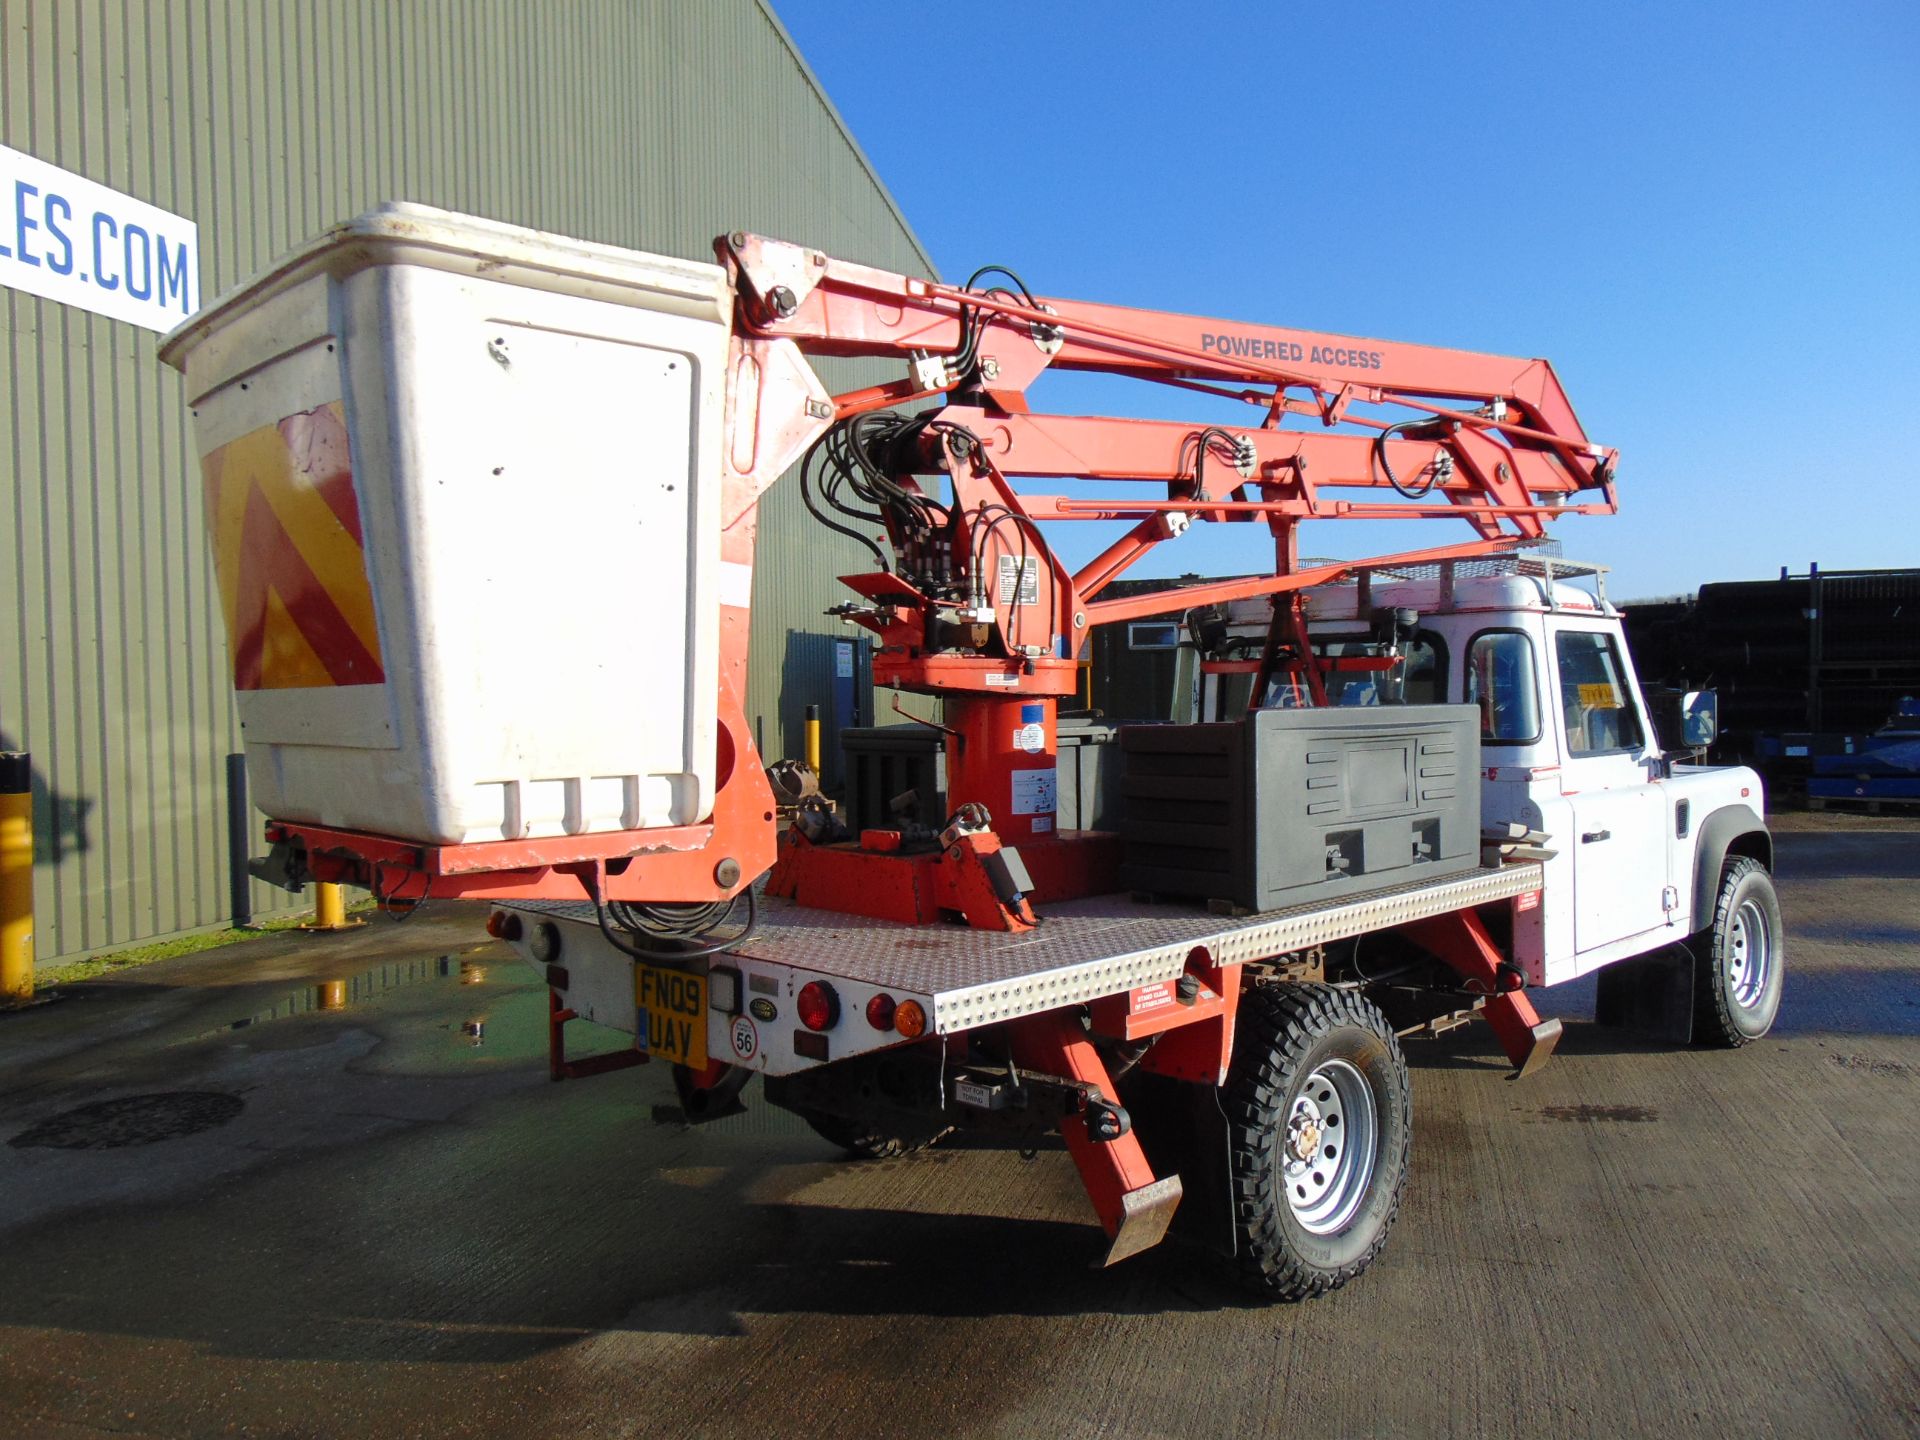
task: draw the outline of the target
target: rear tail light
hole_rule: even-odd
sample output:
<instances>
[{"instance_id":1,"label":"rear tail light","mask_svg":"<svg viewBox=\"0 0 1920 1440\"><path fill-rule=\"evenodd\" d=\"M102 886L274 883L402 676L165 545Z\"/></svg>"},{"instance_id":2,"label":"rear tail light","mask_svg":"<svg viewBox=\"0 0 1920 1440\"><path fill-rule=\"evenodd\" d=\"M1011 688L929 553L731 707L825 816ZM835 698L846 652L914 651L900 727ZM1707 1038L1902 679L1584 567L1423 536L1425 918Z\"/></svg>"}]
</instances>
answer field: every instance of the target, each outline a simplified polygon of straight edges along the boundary
<instances>
[{"instance_id":1,"label":"rear tail light","mask_svg":"<svg viewBox=\"0 0 1920 1440\"><path fill-rule=\"evenodd\" d=\"M518 940L522 933L522 923L518 915L506 911L494 910L490 914L486 923L487 933L495 938L511 941Z\"/></svg>"},{"instance_id":2,"label":"rear tail light","mask_svg":"<svg viewBox=\"0 0 1920 1440\"><path fill-rule=\"evenodd\" d=\"M882 993L874 995L869 1001L865 1011L868 1022L875 1030L886 1031L893 1029L896 1007L895 1002L891 996Z\"/></svg>"},{"instance_id":3,"label":"rear tail light","mask_svg":"<svg viewBox=\"0 0 1920 1440\"><path fill-rule=\"evenodd\" d=\"M900 1003L896 1008L894 1014L894 1028L904 1037L910 1039L919 1038L926 1031L926 1016L923 1008L917 1001L909 1000Z\"/></svg>"},{"instance_id":4,"label":"rear tail light","mask_svg":"<svg viewBox=\"0 0 1920 1440\"><path fill-rule=\"evenodd\" d=\"M809 1030L822 1031L830 1029L838 1020L840 1011L838 996L832 987L823 981L811 981L802 987L796 997L796 1008L802 1024Z\"/></svg>"}]
</instances>

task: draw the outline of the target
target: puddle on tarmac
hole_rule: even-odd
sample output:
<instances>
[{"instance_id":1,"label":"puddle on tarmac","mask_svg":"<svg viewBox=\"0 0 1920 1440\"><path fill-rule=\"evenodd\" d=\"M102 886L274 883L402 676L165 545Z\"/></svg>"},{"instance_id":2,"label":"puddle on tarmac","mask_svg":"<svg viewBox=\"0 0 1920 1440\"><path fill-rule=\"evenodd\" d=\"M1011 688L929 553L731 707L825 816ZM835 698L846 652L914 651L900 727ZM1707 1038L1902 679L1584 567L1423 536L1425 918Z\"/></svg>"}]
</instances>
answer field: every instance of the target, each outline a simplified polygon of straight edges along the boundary
<instances>
[{"instance_id":1,"label":"puddle on tarmac","mask_svg":"<svg viewBox=\"0 0 1920 1440\"><path fill-rule=\"evenodd\" d=\"M221 1030L234 1032L271 1021L318 1013L347 1011L406 988L424 985L486 985L489 971L500 969L497 961L493 965L452 954L387 963L350 978L328 980L290 990L265 1008L227 1023Z\"/></svg>"}]
</instances>

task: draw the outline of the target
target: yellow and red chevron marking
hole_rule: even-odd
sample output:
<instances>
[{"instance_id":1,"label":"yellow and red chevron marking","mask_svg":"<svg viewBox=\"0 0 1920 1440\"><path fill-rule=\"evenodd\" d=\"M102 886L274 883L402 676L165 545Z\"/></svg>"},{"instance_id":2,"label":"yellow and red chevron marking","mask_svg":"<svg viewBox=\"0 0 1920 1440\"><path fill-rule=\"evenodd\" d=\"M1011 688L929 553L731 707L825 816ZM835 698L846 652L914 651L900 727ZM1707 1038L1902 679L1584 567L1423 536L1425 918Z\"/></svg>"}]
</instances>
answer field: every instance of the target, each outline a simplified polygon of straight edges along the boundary
<instances>
[{"instance_id":1,"label":"yellow and red chevron marking","mask_svg":"<svg viewBox=\"0 0 1920 1440\"><path fill-rule=\"evenodd\" d=\"M236 691L378 684L385 680L354 488L343 406L337 401L249 432L210 452L203 460L206 512L233 660Z\"/></svg>"}]
</instances>

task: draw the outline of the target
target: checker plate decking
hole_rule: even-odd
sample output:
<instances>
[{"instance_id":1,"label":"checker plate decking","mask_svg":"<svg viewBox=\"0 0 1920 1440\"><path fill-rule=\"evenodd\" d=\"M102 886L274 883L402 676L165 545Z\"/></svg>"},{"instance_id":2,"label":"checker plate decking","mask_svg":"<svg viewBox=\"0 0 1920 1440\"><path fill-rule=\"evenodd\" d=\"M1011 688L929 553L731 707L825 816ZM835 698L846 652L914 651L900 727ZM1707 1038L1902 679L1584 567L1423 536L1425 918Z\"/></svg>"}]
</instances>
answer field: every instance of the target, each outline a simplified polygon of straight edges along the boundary
<instances>
[{"instance_id":1,"label":"checker plate decking","mask_svg":"<svg viewBox=\"0 0 1920 1440\"><path fill-rule=\"evenodd\" d=\"M1543 887L1543 869L1536 862L1485 868L1446 880L1413 882L1338 901L1323 901L1231 919L1172 905L1108 896L1047 905L1043 924L1031 933L1011 934L951 925L918 926L801 907L788 900L760 898L758 931L731 954L925 997L936 1033L945 1033L1074 1004L1180 976L1192 947L1205 945L1217 964L1256 960L1511 897ZM594 924L594 911L586 904L523 902L509 908Z\"/></svg>"}]
</instances>

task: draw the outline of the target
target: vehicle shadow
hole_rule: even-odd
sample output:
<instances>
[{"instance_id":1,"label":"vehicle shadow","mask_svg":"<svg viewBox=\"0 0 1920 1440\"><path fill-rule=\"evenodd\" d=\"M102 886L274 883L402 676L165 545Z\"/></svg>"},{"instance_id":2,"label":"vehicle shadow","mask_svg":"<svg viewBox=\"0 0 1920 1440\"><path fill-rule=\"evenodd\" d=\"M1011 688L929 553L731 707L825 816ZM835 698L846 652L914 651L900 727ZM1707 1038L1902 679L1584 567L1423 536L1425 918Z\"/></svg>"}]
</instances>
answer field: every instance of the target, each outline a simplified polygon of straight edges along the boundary
<instances>
[{"instance_id":1,"label":"vehicle shadow","mask_svg":"<svg viewBox=\"0 0 1920 1440\"><path fill-rule=\"evenodd\" d=\"M175 1224L139 1243L139 1219L84 1221L66 1234L18 1236L0 1270L0 1327L179 1340L236 1358L341 1362L366 1360L499 1364L523 1361L605 1332L632 1331L720 1338L744 1334L743 1315L819 1313L843 1316L1132 1316L1254 1307L1260 1302L1236 1287L1221 1260L1178 1238L1115 1269L1093 1269L1106 1245L1096 1225L1042 1219L754 1199L767 1171L746 1165L678 1207L651 1208L620 1235L583 1233L530 1212L472 1211L457 1193L434 1196L436 1254L463 1253L489 1262L428 1264L405 1221L364 1215L353 1233L309 1214L310 1229L279 1225L215 1237L220 1223L209 1215L183 1244ZM911 1171L971 1164L972 1156L934 1154L881 1163ZM125 1263L132 1253L144 1254L136 1274Z\"/></svg>"},{"instance_id":2,"label":"vehicle shadow","mask_svg":"<svg viewBox=\"0 0 1920 1440\"><path fill-rule=\"evenodd\" d=\"M755 1223L776 1229L789 1239L786 1253L763 1259L735 1282L661 1305L639 1305L614 1328L729 1333L737 1314L815 1313L842 1316L929 1316L946 1318L1136 1316L1262 1308L1265 1303L1235 1283L1225 1258L1179 1235L1113 1269L1099 1266L1107 1242L1089 1215L1087 1224L1029 1218L773 1204L756 1208Z\"/></svg>"},{"instance_id":3,"label":"vehicle shadow","mask_svg":"<svg viewBox=\"0 0 1920 1440\"><path fill-rule=\"evenodd\" d=\"M1773 1037L1836 1035L1863 1037L1908 1037L1920 1035L1920 971L1909 968L1859 966L1825 967L1809 970L1788 969L1780 1011L1769 1034ZM1564 1025L1556 1056L1664 1053L1689 1047L1658 1034L1597 1024L1594 1020L1594 978L1587 977L1548 990L1527 992L1542 1018L1559 1018ZM1474 1023L1437 1037L1413 1036L1401 1041L1411 1069L1506 1069L1510 1067L1493 1034L1485 1024Z\"/></svg>"},{"instance_id":4,"label":"vehicle shadow","mask_svg":"<svg viewBox=\"0 0 1920 1440\"><path fill-rule=\"evenodd\" d=\"M1783 887L1809 882L1870 879L1920 879L1920 831L1874 831L1824 832L1784 831L1775 834L1776 875Z\"/></svg>"},{"instance_id":5,"label":"vehicle shadow","mask_svg":"<svg viewBox=\"0 0 1920 1440\"><path fill-rule=\"evenodd\" d=\"M1410 1070L1482 1070L1495 1074L1512 1071L1512 1066L1491 1030L1485 1024L1475 1023L1436 1037L1414 1036L1401 1040ZM1555 1057L1664 1053L1678 1048L1673 1042L1654 1035L1599 1025L1590 1020L1553 1017L1545 1005L1539 1005L1544 1017L1563 1018L1563 1034L1554 1051Z\"/></svg>"},{"instance_id":6,"label":"vehicle shadow","mask_svg":"<svg viewBox=\"0 0 1920 1440\"><path fill-rule=\"evenodd\" d=\"M1827 1034L1898 1036L1920 1035L1920 970L1902 966L1822 965L1817 968L1796 968L1790 953L1780 1009L1770 1034L1780 1036ZM1591 976L1531 996L1542 1014L1560 1017L1568 1027L1561 1048L1576 1047L1591 1053L1603 1053L1608 1049L1675 1048L1655 1038L1589 1023L1593 1020L1595 981Z\"/></svg>"},{"instance_id":7,"label":"vehicle shadow","mask_svg":"<svg viewBox=\"0 0 1920 1440\"><path fill-rule=\"evenodd\" d=\"M70 1189L75 1201L0 1232L0 1328L18 1336L78 1334L178 1341L235 1359L507 1364L531 1359L610 1331L737 1337L753 1314L1117 1316L1232 1308L1255 1303L1206 1252L1175 1240L1116 1269L1092 1269L1106 1247L1056 1139L1034 1146L1031 1169L1016 1156L1019 1145L977 1139L883 1163L845 1160L815 1136L762 1119L753 1131L655 1124L644 1118L669 1092L666 1075L643 1071L586 1085L497 1091L470 1108L450 1099L413 1111L421 1081L401 1074L356 1091L351 1111L301 1132L248 1119L276 1103L259 1087L234 1122L149 1146L56 1150L26 1131L26 1148L0 1148L0 1167L27 1167L14 1180ZM236 1172L225 1156L237 1145L255 1152L249 1167ZM298 1073L319 1078L335 1060L319 1056Z\"/></svg>"}]
</instances>

